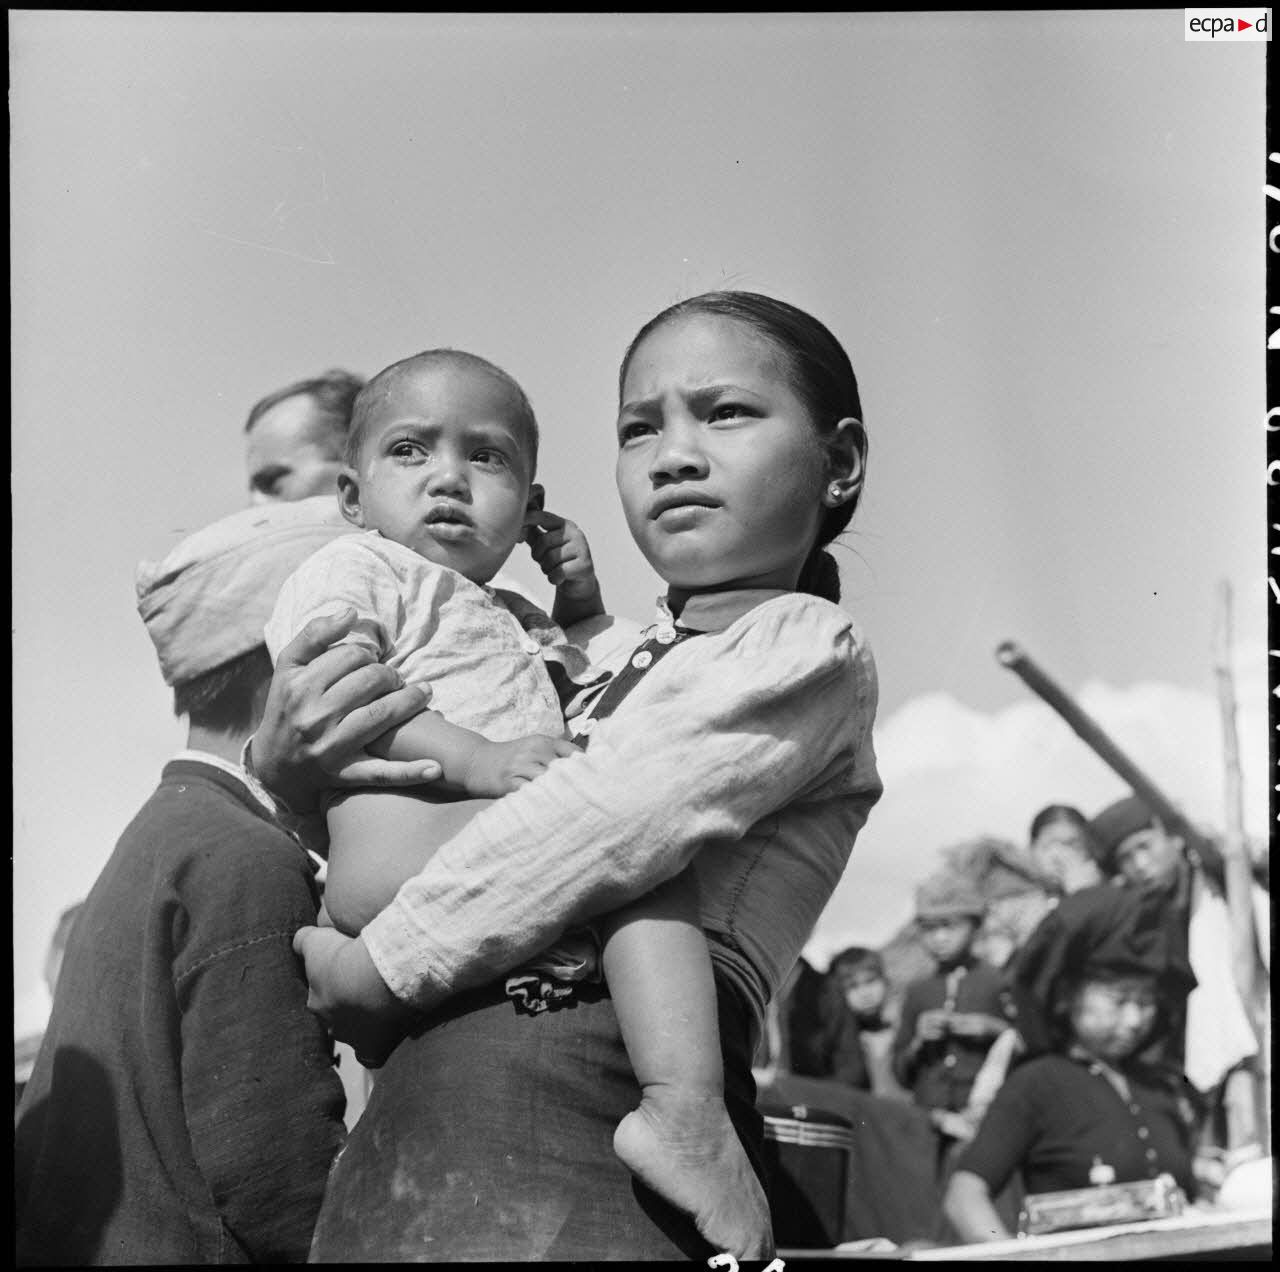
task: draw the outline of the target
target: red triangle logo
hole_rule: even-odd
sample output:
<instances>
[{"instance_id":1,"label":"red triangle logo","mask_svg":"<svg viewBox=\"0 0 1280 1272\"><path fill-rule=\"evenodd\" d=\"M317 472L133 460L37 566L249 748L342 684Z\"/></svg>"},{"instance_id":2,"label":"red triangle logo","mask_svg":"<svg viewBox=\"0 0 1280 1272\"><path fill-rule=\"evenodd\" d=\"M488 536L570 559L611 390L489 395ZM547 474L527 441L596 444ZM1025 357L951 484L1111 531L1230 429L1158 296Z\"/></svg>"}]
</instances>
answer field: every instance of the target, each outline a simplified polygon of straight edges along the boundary
<instances>
[{"instance_id":1,"label":"red triangle logo","mask_svg":"<svg viewBox=\"0 0 1280 1272\"><path fill-rule=\"evenodd\" d=\"M1237 20L1237 32L1251 29L1252 24L1250 22L1242 20Z\"/></svg>"}]
</instances>

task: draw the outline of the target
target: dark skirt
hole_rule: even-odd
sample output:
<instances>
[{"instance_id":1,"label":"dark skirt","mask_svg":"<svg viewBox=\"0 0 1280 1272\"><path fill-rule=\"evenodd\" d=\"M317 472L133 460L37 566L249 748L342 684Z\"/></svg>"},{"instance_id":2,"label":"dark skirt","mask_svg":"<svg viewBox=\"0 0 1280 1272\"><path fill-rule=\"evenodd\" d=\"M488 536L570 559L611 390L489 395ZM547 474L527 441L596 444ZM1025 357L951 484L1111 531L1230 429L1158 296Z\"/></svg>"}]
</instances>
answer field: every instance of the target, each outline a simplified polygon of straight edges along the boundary
<instances>
[{"instance_id":1,"label":"dark skirt","mask_svg":"<svg viewBox=\"0 0 1280 1272\"><path fill-rule=\"evenodd\" d=\"M367 1107L333 1167L311 1249L312 1262L705 1259L714 1253L688 1220L634 1180L612 1151L612 1135L619 1121L639 1103L640 1092L620 1037L612 1002L601 988L584 987L572 1004L533 1015L523 1014L495 986L458 997L424 1029L402 1042L375 1079ZM726 1068L726 1103L757 1173L761 1173L762 1122L754 1107L755 1090L750 1068L754 1042L751 1018L733 990L718 983L721 1036Z\"/></svg>"}]
</instances>

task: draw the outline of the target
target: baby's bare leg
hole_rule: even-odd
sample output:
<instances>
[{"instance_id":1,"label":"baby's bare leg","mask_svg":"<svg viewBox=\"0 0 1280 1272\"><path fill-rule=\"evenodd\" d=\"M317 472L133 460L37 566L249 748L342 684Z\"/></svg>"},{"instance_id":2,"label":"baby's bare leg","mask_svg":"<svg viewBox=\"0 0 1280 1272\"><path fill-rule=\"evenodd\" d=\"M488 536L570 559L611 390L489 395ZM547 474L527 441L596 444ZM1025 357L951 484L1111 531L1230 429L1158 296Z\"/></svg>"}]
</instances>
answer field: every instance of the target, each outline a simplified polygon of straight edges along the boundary
<instances>
[{"instance_id":1,"label":"baby's bare leg","mask_svg":"<svg viewBox=\"0 0 1280 1272\"><path fill-rule=\"evenodd\" d=\"M327 819L330 841L324 901L335 927L353 937L394 898L401 884L418 873L440 847L492 801L487 799L451 800L417 790L358 789L338 796L329 807Z\"/></svg>"},{"instance_id":2,"label":"baby's bare leg","mask_svg":"<svg viewBox=\"0 0 1280 1272\"><path fill-rule=\"evenodd\" d=\"M603 925L603 965L624 1042L643 1093L640 1106L620 1122L613 1139L618 1156L647 1186L693 1217L700 1232L716 1250L744 1258L769 1258L773 1250L768 1203L725 1108L723 1070L714 981L706 941L699 923L696 888L690 871L608 918Z\"/></svg>"}]
</instances>

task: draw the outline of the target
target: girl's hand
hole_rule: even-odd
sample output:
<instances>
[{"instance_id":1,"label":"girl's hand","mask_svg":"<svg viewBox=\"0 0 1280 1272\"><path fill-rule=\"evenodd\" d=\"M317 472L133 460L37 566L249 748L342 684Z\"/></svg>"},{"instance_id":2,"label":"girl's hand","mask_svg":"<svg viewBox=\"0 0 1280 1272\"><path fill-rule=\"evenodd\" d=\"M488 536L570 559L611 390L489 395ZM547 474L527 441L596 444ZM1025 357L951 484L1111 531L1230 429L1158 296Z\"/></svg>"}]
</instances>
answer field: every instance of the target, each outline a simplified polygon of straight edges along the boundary
<instances>
[{"instance_id":1,"label":"girl's hand","mask_svg":"<svg viewBox=\"0 0 1280 1272\"><path fill-rule=\"evenodd\" d=\"M301 927L293 938L293 949L304 961L309 987L307 1007L322 1019L337 1039L351 1044L361 1064L371 1069L381 1066L418 1016L399 1001L385 984L361 939L348 937L332 927Z\"/></svg>"},{"instance_id":2,"label":"girl's hand","mask_svg":"<svg viewBox=\"0 0 1280 1272\"><path fill-rule=\"evenodd\" d=\"M576 524L547 510L530 510L524 518L525 538L535 561L548 581L556 588L556 598L552 617L562 626L569 626L584 619L605 613L600 589L586 536Z\"/></svg>"},{"instance_id":3,"label":"girl's hand","mask_svg":"<svg viewBox=\"0 0 1280 1272\"><path fill-rule=\"evenodd\" d=\"M315 618L280 652L261 721L249 747L253 770L266 787L298 814L312 809L321 790L337 785L411 785L437 779L440 767L433 762L402 763L370 758L362 748L381 734L418 714L425 707L425 696L415 687L402 685L398 674L358 646L334 644L355 626L356 612L349 609L345 614Z\"/></svg>"},{"instance_id":4,"label":"girl's hand","mask_svg":"<svg viewBox=\"0 0 1280 1272\"><path fill-rule=\"evenodd\" d=\"M913 1042L917 1045L941 1039L948 1033L950 1014L942 1009L929 1009L922 1012L917 1019Z\"/></svg>"}]
</instances>

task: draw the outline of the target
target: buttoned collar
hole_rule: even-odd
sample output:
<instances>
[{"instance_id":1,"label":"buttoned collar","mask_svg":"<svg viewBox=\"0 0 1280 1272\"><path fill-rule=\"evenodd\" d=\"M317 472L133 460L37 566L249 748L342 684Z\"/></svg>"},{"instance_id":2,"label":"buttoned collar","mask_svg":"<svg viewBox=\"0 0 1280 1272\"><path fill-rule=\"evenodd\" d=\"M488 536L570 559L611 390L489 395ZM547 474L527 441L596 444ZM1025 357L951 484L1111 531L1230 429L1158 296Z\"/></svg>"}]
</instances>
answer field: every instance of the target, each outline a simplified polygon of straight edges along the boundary
<instances>
[{"instance_id":1,"label":"buttoned collar","mask_svg":"<svg viewBox=\"0 0 1280 1272\"><path fill-rule=\"evenodd\" d=\"M1067 1053L1068 1058L1085 1067L1091 1076L1104 1078L1126 1103L1130 1102L1131 1096L1128 1075L1120 1068L1113 1066L1090 1053L1078 1043L1072 1043L1069 1047Z\"/></svg>"},{"instance_id":2,"label":"buttoned collar","mask_svg":"<svg viewBox=\"0 0 1280 1272\"><path fill-rule=\"evenodd\" d=\"M1093 1076L1105 1076L1112 1079L1119 1078L1122 1082L1133 1065L1133 1057L1115 1064L1103 1060L1093 1054L1077 1042L1071 1042L1067 1050L1067 1058L1088 1069Z\"/></svg>"},{"instance_id":3,"label":"buttoned collar","mask_svg":"<svg viewBox=\"0 0 1280 1272\"><path fill-rule=\"evenodd\" d=\"M713 633L725 630L735 621L764 602L787 594L787 589L767 588L746 588L714 592L696 593L687 599L679 615L673 617L665 597L659 597L657 605L657 621L660 626L677 625L682 629L704 633Z\"/></svg>"}]
</instances>

